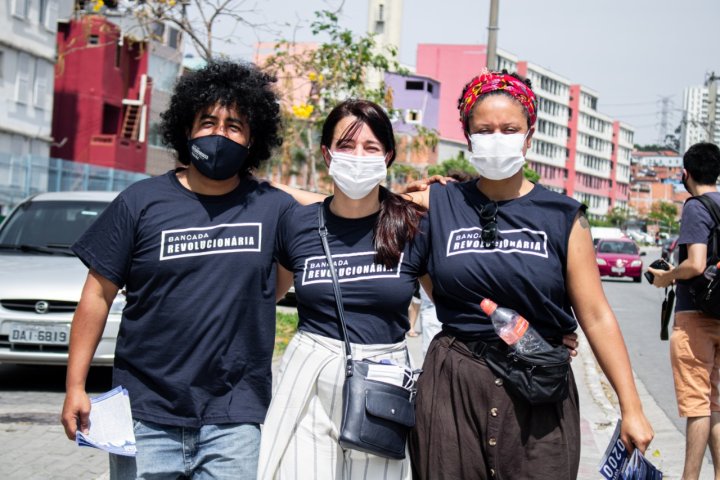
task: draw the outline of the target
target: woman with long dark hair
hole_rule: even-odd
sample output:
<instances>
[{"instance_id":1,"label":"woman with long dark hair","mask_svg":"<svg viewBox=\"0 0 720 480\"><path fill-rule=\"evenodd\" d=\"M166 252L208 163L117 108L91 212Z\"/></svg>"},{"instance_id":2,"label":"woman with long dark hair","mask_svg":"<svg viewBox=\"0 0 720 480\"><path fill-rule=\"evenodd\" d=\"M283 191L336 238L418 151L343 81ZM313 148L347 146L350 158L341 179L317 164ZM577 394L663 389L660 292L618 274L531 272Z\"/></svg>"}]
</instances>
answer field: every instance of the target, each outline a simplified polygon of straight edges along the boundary
<instances>
[{"instance_id":1,"label":"woman with long dark hair","mask_svg":"<svg viewBox=\"0 0 720 480\"><path fill-rule=\"evenodd\" d=\"M342 394L344 378L344 356L331 279L318 230L318 208L324 209L329 244L341 287L348 333L354 357L389 361L407 367L410 360L405 341L405 332L409 329L408 308L417 278L424 273L428 247L423 208L379 186L395 158L394 134L388 116L380 106L366 100L348 100L335 107L324 123L321 142L322 153L335 187L335 193L321 203L300 207L289 221L283 222L278 231L279 282L278 295L282 296L293 279L298 303L299 326L282 359L278 381L263 429L258 477L263 479L334 478L410 478L409 460L392 460L340 447L338 440L342 410Z\"/></svg>"}]
</instances>

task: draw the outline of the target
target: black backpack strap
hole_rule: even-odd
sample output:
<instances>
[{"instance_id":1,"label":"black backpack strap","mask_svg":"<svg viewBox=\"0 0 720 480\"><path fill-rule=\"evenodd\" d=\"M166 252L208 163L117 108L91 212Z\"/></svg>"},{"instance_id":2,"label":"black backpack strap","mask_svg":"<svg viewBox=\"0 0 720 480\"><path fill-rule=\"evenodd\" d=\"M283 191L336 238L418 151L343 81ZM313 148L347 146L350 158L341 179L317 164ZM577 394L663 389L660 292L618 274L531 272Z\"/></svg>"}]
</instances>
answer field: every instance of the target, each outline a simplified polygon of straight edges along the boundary
<instances>
[{"instance_id":1,"label":"black backpack strap","mask_svg":"<svg viewBox=\"0 0 720 480\"><path fill-rule=\"evenodd\" d=\"M690 197L687 201L695 199L701 202L710 214L715 226L711 231L712 245L712 252L708 252L708 259L719 259L720 247L717 245L720 240L718 233L718 229L720 229L720 206L708 196L704 195Z\"/></svg>"}]
</instances>

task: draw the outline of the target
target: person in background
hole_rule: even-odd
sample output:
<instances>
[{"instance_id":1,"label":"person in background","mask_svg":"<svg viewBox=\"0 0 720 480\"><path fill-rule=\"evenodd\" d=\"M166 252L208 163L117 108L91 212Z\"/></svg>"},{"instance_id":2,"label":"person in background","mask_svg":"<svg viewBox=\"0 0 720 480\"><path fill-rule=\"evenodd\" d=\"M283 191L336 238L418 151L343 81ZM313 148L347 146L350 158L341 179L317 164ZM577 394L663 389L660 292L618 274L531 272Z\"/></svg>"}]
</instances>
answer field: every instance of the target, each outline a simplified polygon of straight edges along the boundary
<instances>
[{"instance_id":1,"label":"person in background","mask_svg":"<svg viewBox=\"0 0 720 480\"><path fill-rule=\"evenodd\" d=\"M379 186L395 158L395 144L392 126L386 113L380 106L365 100L347 100L336 106L327 117L322 129L321 150L334 184L334 195L314 204L299 208L293 217L282 220L278 233L279 283L277 294L281 297L293 281L298 302L299 326L282 359L271 405L263 429L258 478L263 479L410 479L409 460L393 460L340 447L338 440L343 410L342 401L345 359L332 283L318 229L318 209L324 209L330 250L337 267L348 333L355 359L368 358L376 361L387 360L399 365L411 366L404 334L409 328L408 307L419 276L424 274L428 248L425 209Z\"/></svg>"},{"instance_id":2,"label":"person in background","mask_svg":"<svg viewBox=\"0 0 720 480\"><path fill-rule=\"evenodd\" d=\"M653 285L663 289L677 282L675 313L673 330L670 340L670 352L679 416L687 418L684 468L682 478L688 480L699 478L705 451L710 446L716 478L720 478L720 397L718 390L720 363L720 321L703 314L694 304L689 289L691 280L704 273L707 261L711 231L716 227L710 213L700 201L690 198L685 204L681 215L679 236L677 242L679 249L678 266L667 271L648 268L655 275ZM690 147L683 157L683 183L687 191L694 196L705 195L720 205L720 195L716 185L720 172L720 149L712 143L699 143Z\"/></svg>"},{"instance_id":3,"label":"person in background","mask_svg":"<svg viewBox=\"0 0 720 480\"><path fill-rule=\"evenodd\" d=\"M645 451L654 434L643 412L622 335L602 289L588 223L582 205L571 198L550 191L525 179L522 170L535 126L537 102L529 84L505 72L487 72L473 79L464 89L459 100L460 119L471 153L470 159L480 174L479 179L461 183L435 184L413 195L429 209L431 256L427 266L433 284L423 283L431 293L444 330L431 342L418 383L415 427L408 440L415 479L576 478L580 455L580 425L577 390L570 372L570 395L558 404L533 405L511 393L484 361L483 354L488 347L507 349L478 305L486 297L523 315L550 344L557 345L580 324L601 366L618 395L622 419L621 438L627 447Z\"/></svg>"},{"instance_id":4,"label":"person in background","mask_svg":"<svg viewBox=\"0 0 720 480\"><path fill-rule=\"evenodd\" d=\"M270 401L272 356L275 332L275 235L278 223L291 216L296 204L290 196L252 178L251 172L270 157L272 148L280 144L278 100L272 88L275 80L250 64L214 62L179 79L162 120L163 137L185 167L136 183L123 191L71 248L90 269L72 325L62 421L68 438L74 441L77 429L87 432L91 404L84 388L90 363L104 327L109 309L120 287L126 289L127 299L117 340L112 386L122 385L129 392L137 449L137 457L110 456L110 475L112 479L173 478L255 479L261 428Z\"/></svg>"}]
</instances>

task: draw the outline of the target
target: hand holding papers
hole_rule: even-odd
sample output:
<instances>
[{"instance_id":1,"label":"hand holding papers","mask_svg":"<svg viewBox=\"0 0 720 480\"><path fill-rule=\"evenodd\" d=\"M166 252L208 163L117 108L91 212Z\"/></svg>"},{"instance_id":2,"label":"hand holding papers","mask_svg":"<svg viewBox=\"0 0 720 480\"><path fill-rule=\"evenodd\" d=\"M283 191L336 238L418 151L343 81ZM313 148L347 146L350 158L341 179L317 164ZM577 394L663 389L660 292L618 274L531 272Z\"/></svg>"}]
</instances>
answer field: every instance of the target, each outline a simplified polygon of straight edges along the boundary
<instances>
[{"instance_id":1,"label":"hand holding papers","mask_svg":"<svg viewBox=\"0 0 720 480\"><path fill-rule=\"evenodd\" d=\"M79 446L94 447L117 455L136 456L136 447L128 392L119 386L114 389L95 398L91 399L91 408L89 420L90 424L88 433L84 434L78 430L76 434L76 442Z\"/></svg>"},{"instance_id":2,"label":"hand holding papers","mask_svg":"<svg viewBox=\"0 0 720 480\"><path fill-rule=\"evenodd\" d=\"M634 449L632 454L628 459L628 451L620 438L621 420L618 420L614 433L604 455L602 462L599 467L599 471L606 480L662 480L663 474L646 459L638 449Z\"/></svg>"}]
</instances>

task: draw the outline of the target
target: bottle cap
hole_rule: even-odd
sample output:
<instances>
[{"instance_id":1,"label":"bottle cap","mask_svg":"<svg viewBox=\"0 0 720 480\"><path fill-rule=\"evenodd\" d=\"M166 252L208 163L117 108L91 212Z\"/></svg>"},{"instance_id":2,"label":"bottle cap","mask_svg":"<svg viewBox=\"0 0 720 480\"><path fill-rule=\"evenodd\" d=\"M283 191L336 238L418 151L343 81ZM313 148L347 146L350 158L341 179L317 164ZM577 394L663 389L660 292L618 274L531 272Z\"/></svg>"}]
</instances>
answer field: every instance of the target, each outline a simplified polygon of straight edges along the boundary
<instances>
[{"instance_id":1,"label":"bottle cap","mask_svg":"<svg viewBox=\"0 0 720 480\"><path fill-rule=\"evenodd\" d=\"M487 298L486 298L481 301L480 306L484 313L489 316L490 315L497 309L497 304L491 300Z\"/></svg>"}]
</instances>

